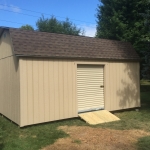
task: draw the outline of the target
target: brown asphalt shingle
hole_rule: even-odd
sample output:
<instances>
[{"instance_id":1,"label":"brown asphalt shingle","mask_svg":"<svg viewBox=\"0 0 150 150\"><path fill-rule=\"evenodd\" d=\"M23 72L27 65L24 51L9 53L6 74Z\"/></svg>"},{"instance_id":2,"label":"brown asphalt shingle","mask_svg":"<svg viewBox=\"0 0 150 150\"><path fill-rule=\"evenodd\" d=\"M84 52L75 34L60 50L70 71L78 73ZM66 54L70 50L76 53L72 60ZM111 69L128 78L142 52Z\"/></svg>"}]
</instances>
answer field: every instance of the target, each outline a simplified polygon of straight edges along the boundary
<instances>
[{"instance_id":1,"label":"brown asphalt shingle","mask_svg":"<svg viewBox=\"0 0 150 150\"><path fill-rule=\"evenodd\" d=\"M70 58L91 59L102 59L133 60L139 60L139 57L135 51L130 43L111 40L102 39L86 37L61 34L43 32L33 31L31 31L11 28L9 29L13 44L15 54L21 56L28 56L41 57L62 58Z\"/></svg>"}]
</instances>

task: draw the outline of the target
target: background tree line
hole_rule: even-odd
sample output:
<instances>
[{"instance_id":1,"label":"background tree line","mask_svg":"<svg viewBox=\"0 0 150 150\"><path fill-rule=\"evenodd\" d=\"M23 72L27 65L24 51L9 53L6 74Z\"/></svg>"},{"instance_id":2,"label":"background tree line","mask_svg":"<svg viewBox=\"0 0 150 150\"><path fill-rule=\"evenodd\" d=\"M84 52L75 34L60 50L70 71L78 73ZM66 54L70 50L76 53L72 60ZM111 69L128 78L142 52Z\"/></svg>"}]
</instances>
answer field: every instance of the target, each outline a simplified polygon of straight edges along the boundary
<instances>
[{"instance_id":1,"label":"background tree line","mask_svg":"<svg viewBox=\"0 0 150 150\"><path fill-rule=\"evenodd\" d=\"M84 29L83 31L80 27L79 29L75 24L73 24L67 17L65 21L61 21L57 20L53 15L51 18L46 18L43 16L39 18L36 23L37 29L38 31L45 32L60 33L64 34L77 35L83 35L84 33ZM21 26L22 29L33 30L35 29L31 26L27 24L28 25Z\"/></svg>"}]
</instances>

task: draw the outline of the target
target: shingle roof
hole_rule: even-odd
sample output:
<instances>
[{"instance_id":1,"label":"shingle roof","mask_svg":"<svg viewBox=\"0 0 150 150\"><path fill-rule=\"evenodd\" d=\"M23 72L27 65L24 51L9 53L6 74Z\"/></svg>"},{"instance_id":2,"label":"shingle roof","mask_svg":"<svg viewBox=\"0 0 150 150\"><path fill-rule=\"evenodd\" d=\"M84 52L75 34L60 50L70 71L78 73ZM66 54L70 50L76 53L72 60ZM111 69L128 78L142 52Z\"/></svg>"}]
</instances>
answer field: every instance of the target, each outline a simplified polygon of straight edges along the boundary
<instances>
[{"instance_id":1,"label":"shingle roof","mask_svg":"<svg viewBox=\"0 0 150 150\"><path fill-rule=\"evenodd\" d=\"M136 52L133 48L131 44L127 42L125 42L110 40L80 36L67 35L63 34L50 33L44 32L32 31L17 29L11 28L9 29L12 40L15 55L20 56L28 56L41 57L62 58L70 58L91 59L104 59L131 60L139 60L139 57Z\"/></svg>"}]
</instances>

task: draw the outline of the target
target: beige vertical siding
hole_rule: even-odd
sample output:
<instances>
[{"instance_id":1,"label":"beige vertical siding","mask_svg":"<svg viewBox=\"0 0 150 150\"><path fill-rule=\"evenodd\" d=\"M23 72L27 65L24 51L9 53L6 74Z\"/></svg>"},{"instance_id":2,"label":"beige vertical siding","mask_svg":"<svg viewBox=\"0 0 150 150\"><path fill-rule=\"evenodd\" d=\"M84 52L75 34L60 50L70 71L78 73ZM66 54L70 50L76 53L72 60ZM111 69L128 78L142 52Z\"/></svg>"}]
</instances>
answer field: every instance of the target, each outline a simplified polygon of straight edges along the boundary
<instances>
[{"instance_id":1,"label":"beige vertical siding","mask_svg":"<svg viewBox=\"0 0 150 150\"><path fill-rule=\"evenodd\" d=\"M140 107L140 102L139 79L139 63L129 62L130 63L112 62L105 62L83 61L59 60L44 59L38 58L31 59L29 58L21 58L20 61L20 91L21 102L20 106L21 112L21 126L51 121L57 120L74 117L78 116L77 95L77 64L99 64L104 66L104 108L110 111L123 109L136 107Z\"/></svg>"},{"instance_id":2,"label":"beige vertical siding","mask_svg":"<svg viewBox=\"0 0 150 150\"><path fill-rule=\"evenodd\" d=\"M107 65L106 64L105 79L105 102L105 109L109 110L110 111L124 109L136 107L140 107L140 91L139 86L140 88L139 77L139 63L133 63L135 62L129 63L122 63L114 62Z\"/></svg>"},{"instance_id":3,"label":"beige vertical siding","mask_svg":"<svg viewBox=\"0 0 150 150\"><path fill-rule=\"evenodd\" d=\"M21 96L20 94L21 100L21 126L51 121L67 118L77 117L77 112L76 89L76 74L75 70L76 66L73 61L62 61L47 59L20 59L20 76Z\"/></svg>"},{"instance_id":4,"label":"beige vertical siding","mask_svg":"<svg viewBox=\"0 0 150 150\"><path fill-rule=\"evenodd\" d=\"M10 37L8 32L6 30L0 40L0 113L7 117L13 121L18 124L20 124L20 97L19 76L19 66L18 59L14 56L12 56L12 49Z\"/></svg>"}]
</instances>

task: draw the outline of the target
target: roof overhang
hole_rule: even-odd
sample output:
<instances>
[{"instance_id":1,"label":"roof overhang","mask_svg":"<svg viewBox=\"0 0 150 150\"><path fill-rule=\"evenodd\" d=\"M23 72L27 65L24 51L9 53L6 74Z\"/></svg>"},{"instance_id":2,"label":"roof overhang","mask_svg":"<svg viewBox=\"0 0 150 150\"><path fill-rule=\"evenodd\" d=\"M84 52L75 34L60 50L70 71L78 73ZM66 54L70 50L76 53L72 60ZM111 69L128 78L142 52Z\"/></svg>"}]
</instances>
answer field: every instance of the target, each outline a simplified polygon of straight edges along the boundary
<instances>
[{"instance_id":1,"label":"roof overhang","mask_svg":"<svg viewBox=\"0 0 150 150\"><path fill-rule=\"evenodd\" d=\"M67 60L65 59L70 60L82 60L97 61L108 61L108 62L112 61L113 63L113 61L122 62L141 62L141 59L118 59L104 58L90 58L84 57L86 58L82 57L61 57L57 56L59 57L53 56L42 56L28 55L24 55L14 54L18 57L23 58L43 58L41 59L45 58L50 59L54 59L59 60L57 59L63 60Z\"/></svg>"}]
</instances>

